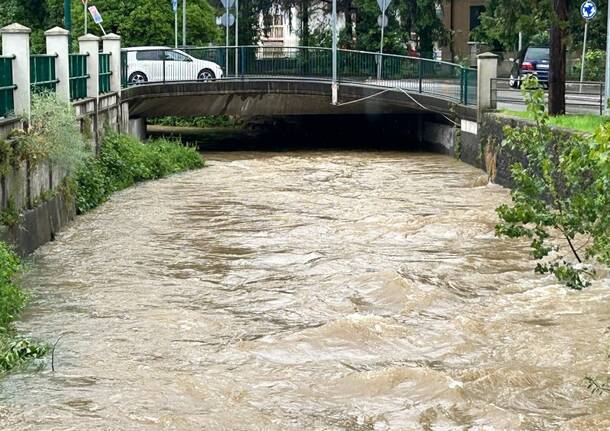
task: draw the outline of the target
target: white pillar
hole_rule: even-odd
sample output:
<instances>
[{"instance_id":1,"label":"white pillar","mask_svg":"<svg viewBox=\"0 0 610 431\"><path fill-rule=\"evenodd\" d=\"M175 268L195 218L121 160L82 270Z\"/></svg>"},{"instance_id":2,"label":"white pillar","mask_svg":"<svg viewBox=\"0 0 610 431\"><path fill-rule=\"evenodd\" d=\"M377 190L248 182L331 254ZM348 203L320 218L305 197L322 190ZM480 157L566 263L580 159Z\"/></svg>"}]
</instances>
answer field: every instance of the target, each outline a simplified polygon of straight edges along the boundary
<instances>
[{"instance_id":1,"label":"white pillar","mask_svg":"<svg viewBox=\"0 0 610 431\"><path fill-rule=\"evenodd\" d=\"M14 93L14 109L16 115L22 115L29 119L30 113L31 98L30 77L30 37L31 29L16 23L15 23L0 29L2 37L2 54L5 56L15 56L12 65L13 82L17 87Z\"/></svg>"},{"instance_id":2,"label":"white pillar","mask_svg":"<svg viewBox=\"0 0 610 431\"><path fill-rule=\"evenodd\" d=\"M55 61L56 77L59 81L56 86L56 93L59 100L70 101L69 50L69 38L70 32L60 27L54 27L44 33L46 38L46 46L47 54L52 55L56 55Z\"/></svg>"},{"instance_id":3,"label":"white pillar","mask_svg":"<svg viewBox=\"0 0 610 431\"><path fill-rule=\"evenodd\" d=\"M482 112L491 108L496 108L492 105L491 94L491 79L497 78L498 60L498 56L492 53L484 53L477 56L477 102L479 115Z\"/></svg>"},{"instance_id":4,"label":"white pillar","mask_svg":"<svg viewBox=\"0 0 610 431\"><path fill-rule=\"evenodd\" d=\"M110 69L112 72L110 79L110 91L117 92L120 97L121 91L121 37L113 33L107 35L102 37L103 45L103 53L110 53Z\"/></svg>"},{"instance_id":5,"label":"white pillar","mask_svg":"<svg viewBox=\"0 0 610 431\"><path fill-rule=\"evenodd\" d=\"M79 44L79 52L82 54L88 54L87 61L87 73L89 74L89 78L87 81L87 97L96 98L99 96L99 44L100 38L92 34L88 34L78 38Z\"/></svg>"}]
</instances>

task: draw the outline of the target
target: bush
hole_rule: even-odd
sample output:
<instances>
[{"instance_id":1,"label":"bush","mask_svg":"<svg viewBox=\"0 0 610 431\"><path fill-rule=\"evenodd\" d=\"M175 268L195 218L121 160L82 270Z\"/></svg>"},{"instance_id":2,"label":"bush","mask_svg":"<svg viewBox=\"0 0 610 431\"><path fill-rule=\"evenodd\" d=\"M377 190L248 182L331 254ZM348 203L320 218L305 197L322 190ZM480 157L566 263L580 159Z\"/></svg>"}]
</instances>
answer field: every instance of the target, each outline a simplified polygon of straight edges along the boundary
<instances>
[{"instance_id":1,"label":"bush","mask_svg":"<svg viewBox=\"0 0 610 431\"><path fill-rule=\"evenodd\" d=\"M203 128L226 127L233 127L239 124L235 117L224 115L220 115L218 116L205 116L188 118L178 117L157 117L148 119L148 123L152 125L170 126L179 127L194 127Z\"/></svg>"},{"instance_id":2,"label":"bush","mask_svg":"<svg viewBox=\"0 0 610 431\"><path fill-rule=\"evenodd\" d=\"M91 155L90 151L79 129L75 111L70 103L59 100L54 93L43 92L32 94L32 101L31 114L29 120L29 126L26 132L17 134L15 144L22 159L27 159L30 163L34 164L47 159L53 164L69 171L76 169Z\"/></svg>"},{"instance_id":3,"label":"bush","mask_svg":"<svg viewBox=\"0 0 610 431\"><path fill-rule=\"evenodd\" d=\"M584 81L593 81L600 82L604 81L606 52L602 50L588 50L585 56L585 68ZM578 78L580 78L581 64L580 58L578 62L574 67L575 72Z\"/></svg>"},{"instance_id":4,"label":"bush","mask_svg":"<svg viewBox=\"0 0 610 431\"><path fill-rule=\"evenodd\" d=\"M5 244L0 241L0 332L5 333L9 331L10 324L16 317L25 303L25 296L19 288L14 282L14 278L16 274L20 269L20 258Z\"/></svg>"},{"instance_id":5,"label":"bush","mask_svg":"<svg viewBox=\"0 0 610 431\"><path fill-rule=\"evenodd\" d=\"M20 258L4 243L0 242L0 371L5 372L25 364L31 359L39 358L46 353L47 346L34 343L26 339L13 337L12 323L18 316L26 301L26 296L15 282L15 278L21 267Z\"/></svg>"},{"instance_id":6,"label":"bush","mask_svg":"<svg viewBox=\"0 0 610 431\"><path fill-rule=\"evenodd\" d=\"M138 182L156 179L175 173L191 169L203 167L203 160L195 149L183 146L179 143L163 139L142 143L136 139L127 135L111 134L105 138L99 158L87 160L83 167L76 172L75 177L77 191L76 204L79 213L84 213L106 201L112 193L128 187Z\"/></svg>"},{"instance_id":7,"label":"bush","mask_svg":"<svg viewBox=\"0 0 610 431\"><path fill-rule=\"evenodd\" d=\"M570 138L559 138L553 135L545 109L544 95L535 78L528 78L523 85L522 91L534 123L532 127L504 128L506 146L523 154L527 162L517 162L510 167L515 186L511 193L512 205L502 205L497 210L501 222L496 227L496 234L513 238L526 238L530 240L533 257L538 261L536 271L542 274L551 273L570 288L579 289L588 286L596 265L610 267L610 168L610 125L602 124L593 136L574 136ZM565 242L563 248L553 241L553 237L561 237Z\"/></svg>"}]
</instances>

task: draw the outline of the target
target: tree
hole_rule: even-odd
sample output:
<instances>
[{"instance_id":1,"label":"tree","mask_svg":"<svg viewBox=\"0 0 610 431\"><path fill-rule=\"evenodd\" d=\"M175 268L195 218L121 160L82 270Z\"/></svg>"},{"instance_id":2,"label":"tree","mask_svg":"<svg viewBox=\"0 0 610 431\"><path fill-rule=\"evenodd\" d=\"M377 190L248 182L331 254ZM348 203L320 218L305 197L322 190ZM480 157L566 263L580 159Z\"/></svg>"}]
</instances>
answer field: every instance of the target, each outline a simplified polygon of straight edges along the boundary
<instances>
[{"instance_id":1,"label":"tree","mask_svg":"<svg viewBox=\"0 0 610 431\"><path fill-rule=\"evenodd\" d=\"M505 128L505 146L524 155L527 162L518 162L512 165L511 171L515 186L511 193L512 205L502 205L497 209L500 219L495 231L498 235L513 238L526 238L531 240L532 256L539 261L535 271L542 274L551 273L570 288L579 289L587 286L596 264L610 266L610 172L610 124L602 125L593 137L560 137L553 134L548 124L548 116L545 112L544 94L534 77L525 80L522 91L535 124L531 127ZM558 236L564 239L565 247L553 239Z\"/></svg>"},{"instance_id":2,"label":"tree","mask_svg":"<svg viewBox=\"0 0 610 431\"><path fill-rule=\"evenodd\" d=\"M551 20L550 35L550 51L549 82L548 111L550 115L554 115L565 114L565 99L566 63L567 41L568 33L567 29L568 23L568 0L553 0L553 7L554 15Z\"/></svg>"}]
</instances>

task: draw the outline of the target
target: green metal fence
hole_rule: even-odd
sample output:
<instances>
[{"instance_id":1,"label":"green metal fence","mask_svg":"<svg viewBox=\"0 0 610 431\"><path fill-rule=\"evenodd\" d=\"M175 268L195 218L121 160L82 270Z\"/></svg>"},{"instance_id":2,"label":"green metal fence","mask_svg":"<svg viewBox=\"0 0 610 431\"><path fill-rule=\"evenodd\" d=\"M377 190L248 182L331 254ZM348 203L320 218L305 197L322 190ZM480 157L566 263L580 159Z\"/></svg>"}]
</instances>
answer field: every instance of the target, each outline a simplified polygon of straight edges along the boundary
<instances>
[{"instance_id":1,"label":"green metal fence","mask_svg":"<svg viewBox=\"0 0 610 431\"><path fill-rule=\"evenodd\" d=\"M109 93L111 88L110 80L112 73L110 66L110 53L99 53L99 90L100 94Z\"/></svg>"},{"instance_id":2,"label":"green metal fence","mask_svg":"<svg viewBox=\"0 0 610 431\"><path fill-rule=\"evenodd\" d=\"M13 57L0 57L0 117L7 117L10 113L14 111L14 89L17 87L13 84L12 65Z\"/></svg>"},{"instance_id":3,"label":"green metal fence","mask_svg":"<svg viewBox=\"0 0 610 431\"><path fill-rule=\"evenodd\" d=\"M55 62L57 55L51 55L42 54L38 55L30 55L30 82L33 91L56 91L56 84L59 82L56 77Z\"/></svg>"},{"instance_id":4,"label":"green metal fence","mask_svg":"<svg viewBox=\"0 0 610 431\"><path fill-rule=\"evenodd\" d=\"M88 54L70 54L69 57L70 97L71 100L76 100L88 97L87 96L87 80L90 78L87 70L87 60Z\"/></svg>"},{"instance_id":5,"label":"green metal fence","mask_svg":"<svg viewBox=\"0 0 610 431\"><path fill-rule=\"evenodd\" d=\"M208 67L214 70L220 68L223 78L280 78L317 79L330 80L332 76L332 49L320 47L277 47L242 46L238 47L208 47L177 50L173 49L124 50L122 61L122 83L128 85L161 82L192 81L209 79L200 73L200 68ZM337 81L412 93L429 94L467 105L476 104L476 71L457 64L416 57L340 49L337 53ZM207 66L191 59L210 61L214 66Z\"/></svg>"}]
</instances>

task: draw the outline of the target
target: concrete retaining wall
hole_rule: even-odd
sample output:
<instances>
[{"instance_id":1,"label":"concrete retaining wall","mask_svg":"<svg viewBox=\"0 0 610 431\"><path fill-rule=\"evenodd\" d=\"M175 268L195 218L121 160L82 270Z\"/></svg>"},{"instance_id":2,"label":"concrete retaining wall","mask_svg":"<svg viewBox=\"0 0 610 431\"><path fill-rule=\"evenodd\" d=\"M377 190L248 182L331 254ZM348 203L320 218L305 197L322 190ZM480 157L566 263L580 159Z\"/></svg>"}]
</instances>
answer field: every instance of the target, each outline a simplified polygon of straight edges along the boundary
<instances>
[{"instance_id":1,"label":"concrete retaining wall","mask_svg":"<svg viewBox=\"0 0 610 431\"><path fill-rule=\"evenodd\" d=\"M24 161L20 166L0 177L0 211L6 211L12 204L20 214L20 221L15 227L0 226L0 240L12 243L20 254L28 254L43 244L53 239L56 233L74 217L76 212L74 198L70 196L62 185L67 174L65 170L48 162L42 162L33 167ZM128 127L124 127L124 114L128 122L129 114L127 104L121 105L117 93L110 93L97 99L85 99L74 104L81 131L89 143L93 154L98 154L104 134L110 131L121 132L128 132ZM13 119L0 121L0 139L6 139L14 129L23 129L23 121Z\"/></svg>"},{"instance_id":2,"label":"concrete retaining wall","mask_svg":"<svg viewBox=\"0 0 610 431\"><path fill-rule=\"evenodd\" d=\"M518 161L526 164L527 160L523 154L505 148L501 148L501 144L504 139L503 127L522 127L532 124L525 120L500 115L493 113L485 113L480 124L472 121L461 120L460 127L436 121L428 121L424 123L425 130L423 134L424 146L429 150L453 156L471 165L486 171L491 181L497 184L510 188L514 185L510 169L511 165ZM576 132L554 127L553 132L555 139L565 139Z\"/></svg>"}]
</instances>

